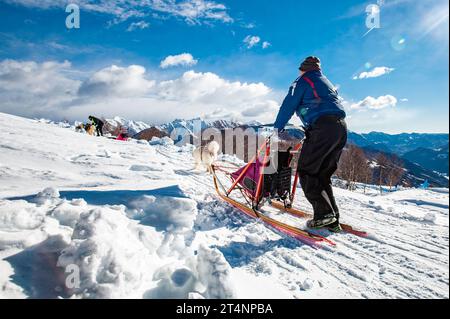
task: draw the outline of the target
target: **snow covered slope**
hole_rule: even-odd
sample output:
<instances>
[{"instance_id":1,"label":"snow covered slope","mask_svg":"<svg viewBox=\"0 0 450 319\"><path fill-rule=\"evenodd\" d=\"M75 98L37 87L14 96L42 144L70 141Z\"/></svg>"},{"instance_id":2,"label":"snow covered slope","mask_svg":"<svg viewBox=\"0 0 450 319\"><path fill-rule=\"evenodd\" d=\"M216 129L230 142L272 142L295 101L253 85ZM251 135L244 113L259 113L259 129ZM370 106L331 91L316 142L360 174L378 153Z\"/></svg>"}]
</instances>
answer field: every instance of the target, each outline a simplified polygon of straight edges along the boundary
<instances>
[{"instance_id":1,"label":"snow covered slope","mask_svg":"<svg viewBox=\"0 0 450 319\"><path fill-rule=\"evenodd\" d=\"M190 147L177 148L168 138L152 144L145 142L124 142L88 136L57 125L20 118L0 113L0 126L3 132L0 142L0 298L48 297L110 298L364 298L449 298L449 267L448 189L419 190L409 189L380 196L375 193L365 195L338 189L337 195L342 211L343 221L370 232L370 238L361 238L346 234L330 235L338 246L318 250L272 231L259 222L247 218L217 198L209 175L194 171ZM306 221L283 215L281 219L301 227ZM302 196L297 199L297 207L310 209ZM79 273L79 282L73 275Z\"/></svg>"}]
</instances>

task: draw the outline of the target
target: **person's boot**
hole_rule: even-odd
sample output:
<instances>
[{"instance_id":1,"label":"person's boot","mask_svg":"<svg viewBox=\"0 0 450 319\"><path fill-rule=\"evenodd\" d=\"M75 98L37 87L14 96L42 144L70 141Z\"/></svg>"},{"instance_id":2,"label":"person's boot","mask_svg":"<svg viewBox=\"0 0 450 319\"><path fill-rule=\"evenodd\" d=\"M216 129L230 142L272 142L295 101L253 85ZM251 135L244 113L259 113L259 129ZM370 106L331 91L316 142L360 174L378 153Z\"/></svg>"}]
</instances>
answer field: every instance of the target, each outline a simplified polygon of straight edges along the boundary
<instances>
[{"instance_id":1,"label":"person's boot","mask_svg":"<svg viewBox=\"0 0 450 319\"><path fill-rule=\"evenodd\" d=\"M311 220L307 221L307 224L306 224L308 228L318 229L322 228L327 227L336 223L337 223L337 220L334 214L332 213L323 216L317 219L316 218Z\"/></svg>"},{"instance_id":2,"label":"person's boot","mask_svg":"<svg viewBox=\"0 0 450 319\"><path fill-rule=\"evenodd\" d=\"M337 218L336 222L335 222L331 224L326 226L327 229L331 232L335 233L339 233L343 231L343 230L338 219Z\"/></svg>"}]
</instances>

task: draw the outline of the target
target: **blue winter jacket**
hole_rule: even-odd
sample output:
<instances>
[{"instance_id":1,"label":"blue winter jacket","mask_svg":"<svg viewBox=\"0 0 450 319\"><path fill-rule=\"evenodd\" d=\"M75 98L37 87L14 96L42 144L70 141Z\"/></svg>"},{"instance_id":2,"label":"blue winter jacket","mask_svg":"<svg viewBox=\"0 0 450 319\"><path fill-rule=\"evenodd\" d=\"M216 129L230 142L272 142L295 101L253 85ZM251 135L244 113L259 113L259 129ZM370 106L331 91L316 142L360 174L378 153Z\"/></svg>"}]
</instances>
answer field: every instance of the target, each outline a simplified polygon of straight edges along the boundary
<instances>
[{"instance_id":1,"label":"blue winter jacket","mask_svg":"<svg viewBox=\"0 0 450 319\"><path fill-rule=\"evenodd\" d=\"M338 94L329 80L322 74L320 70L316 70L307 72L295 80L289 90L288 94L284 100L273 127L282 131L295 112L299 116L305 126L308 127L314 123L319 118L324 115L335 115L344 119L346 115L344 109L339 100Z\"/></svg>"}]
</instances>

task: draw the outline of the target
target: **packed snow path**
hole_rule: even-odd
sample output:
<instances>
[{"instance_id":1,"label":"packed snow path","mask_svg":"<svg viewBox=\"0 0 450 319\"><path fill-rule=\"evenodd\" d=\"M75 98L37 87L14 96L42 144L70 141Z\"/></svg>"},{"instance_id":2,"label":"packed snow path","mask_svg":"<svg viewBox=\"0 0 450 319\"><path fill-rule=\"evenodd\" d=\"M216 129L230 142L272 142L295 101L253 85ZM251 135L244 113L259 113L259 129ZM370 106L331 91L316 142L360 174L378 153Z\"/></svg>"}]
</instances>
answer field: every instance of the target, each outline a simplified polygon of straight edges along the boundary
<instances>
[{"instance_id":1,"label":"packed snow path","mask_svg":"<svg viewBox=\"0 0 450 319\"><path fill-rule=\"evenodd\" d=\"M371 233L368 239L346 234L336 234L328 237L338 244L335 248L316 249L274 232L259 222L248 218L216 197L210 174L193 171L191 147L176 147L166 139L154 143L117 141L76 133L73 129L12 116L0 113L0 124L4 131L0 144L0 297L7 298L77 297L82 298L386 298L449 298L449 268L448 189L421 190L407 189L380 196L373 189L367 194L336 189L343 221ZM71 265L77 265L80 275L79 286L66 287L67 271ZM278 219L302 227L306 221L287 215L279 215ZM303 197L299 196L295 205L306 210L311 209Z\"/></svg>"}]
</instances>

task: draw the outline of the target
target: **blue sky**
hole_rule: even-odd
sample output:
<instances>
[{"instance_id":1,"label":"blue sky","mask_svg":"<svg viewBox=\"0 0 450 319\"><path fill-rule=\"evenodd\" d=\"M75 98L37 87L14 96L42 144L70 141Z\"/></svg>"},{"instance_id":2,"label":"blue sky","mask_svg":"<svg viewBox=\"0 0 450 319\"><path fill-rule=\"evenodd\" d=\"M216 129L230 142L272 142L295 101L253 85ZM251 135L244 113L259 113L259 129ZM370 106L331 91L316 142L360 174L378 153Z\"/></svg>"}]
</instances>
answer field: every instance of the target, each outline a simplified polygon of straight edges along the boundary
<instances>
[{"instance_id":1,"label":"blue sky","mask_svg":"<svg viewBox=\"0 0 450 319\"><path fill-rule=\"evenodd\" d=\"M120 116L157 123L181 117L227 118L271 122L290 84L297 77L299 61L310 54L321 57L324 73L338 88L347 110L350 129L360 132L381 131L393 133L404 132L449 132L448 2L443 0L412 1L406 0L384 0L380 7L381 28L373 30L366 35L366 6L377 1L301 1L237 0L219 1L199 0L93 1L89 0L71 1L80 5L81 24L79 29L66 29L65 0L0 0L0 111L31 117L82 119L91 113L107 116ZM160 64L170 55L164 66Z\"/></svg>"}]
</instances>

